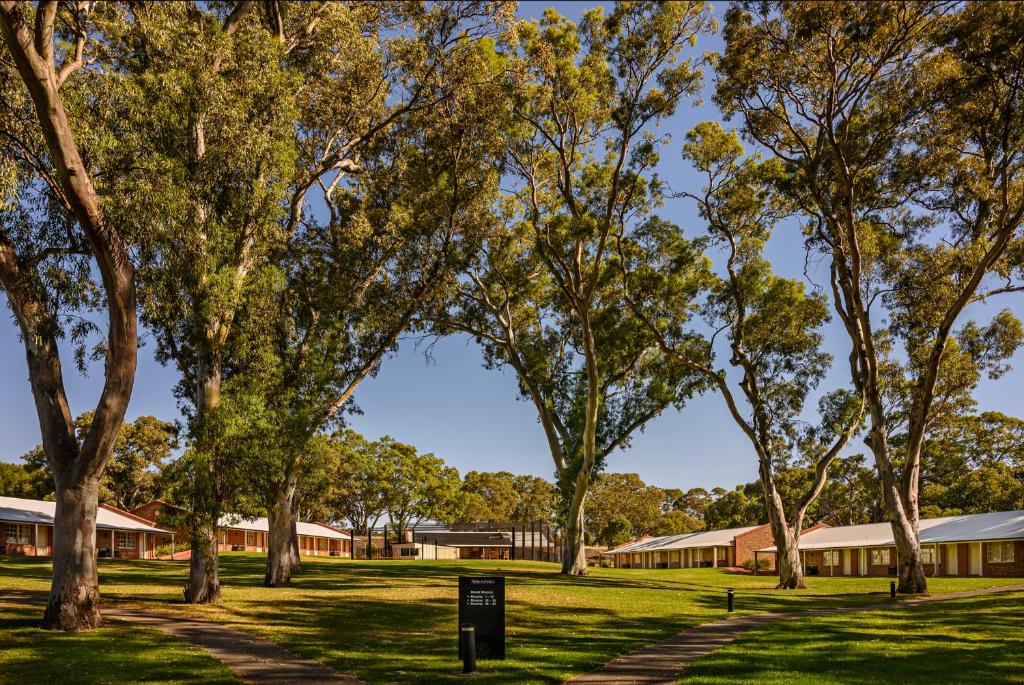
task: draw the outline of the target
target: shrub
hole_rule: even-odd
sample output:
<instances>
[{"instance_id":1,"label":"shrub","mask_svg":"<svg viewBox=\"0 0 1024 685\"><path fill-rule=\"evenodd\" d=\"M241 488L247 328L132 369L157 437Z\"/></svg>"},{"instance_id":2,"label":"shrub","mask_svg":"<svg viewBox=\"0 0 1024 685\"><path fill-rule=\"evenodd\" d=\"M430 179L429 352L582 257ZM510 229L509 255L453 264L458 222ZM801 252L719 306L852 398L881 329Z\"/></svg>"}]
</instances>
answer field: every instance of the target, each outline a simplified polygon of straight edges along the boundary
<instances>
[{"instance_id":1,"label":"shrub","mask_svg":"<svg viewBox=\"0 0 1024 685\"><path fill-rule=\"evenodd\" d=\"M757 570L766 570L771 567L771 563L768 559L762 558L757 559ZM753 559L746 559L739 565L743 568L751 571L755 570L755 563Z\"/></svg>"}]
</instances>

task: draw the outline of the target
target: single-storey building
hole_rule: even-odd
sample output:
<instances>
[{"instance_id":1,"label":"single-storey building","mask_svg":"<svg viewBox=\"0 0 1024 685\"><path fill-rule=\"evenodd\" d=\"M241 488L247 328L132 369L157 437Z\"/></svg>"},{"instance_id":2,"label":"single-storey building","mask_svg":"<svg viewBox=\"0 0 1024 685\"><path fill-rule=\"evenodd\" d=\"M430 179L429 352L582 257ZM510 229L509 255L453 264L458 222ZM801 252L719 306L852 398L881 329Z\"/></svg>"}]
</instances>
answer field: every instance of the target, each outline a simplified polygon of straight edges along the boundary
<instances>
[{"instance_id":1,"label":"single-storey building","mask_svg":"<svg viewBox=\"0 0 1024 685\"><path fill-rule=\"evenodd\" d=\"M269 542L269 520L265 517L245 518L235 514L224 514L218 520L218 551L231 551L267 552ZM300 554L316 556L334 556L351 557L351 546L350 533L322 523L298 521L296 525ZM174 525L173 514L179 510L177 506L162 500L154 500L132 511L138 516L170 527Z\"/></svg>"},{"instance_id":2,"label":"single-storey building","mask_svg":"<svg viewBox=\"0 0 1024 685\"><path fill-rule=\"evenodd\" d=\"M390 543L391 558L401 560L456 560L460 558L460 548L438 543L417 542L408 541L408 542Z\"/></svg>"},{"instance_id":3,"label":"single-storey building","mask_svg":"<svg viewBox=\"0 0 1024 685\"><path fill-rule=\"evenodd\" d=\"M416 542L454 547L459 550L459 558L465 560L507 560L520 559L556 562L560 560L560 550L553 532L538 529L532 530L517 527L514 532L509 530L432 530L428 532L416 531L414 538Z\"/></svg>"},{"instance_id":4,"label":"single-storey building","mask_svg":"<svg viewBox=\"0 0 1024 685\"><path fill-rule=\"evenodd\" d=\"M1008 511L924 519L920 520L920 536L926 576L991 576L1024 577L1024 511ZM806 575L851 576L895 576L898 572L899 561L890 522L823 528L802 535L799 546ZM774 546L767 546L757 551L758 556L767 555L774 557L776 550Z\"/></svg>"},{"instance_id":5,"label":"single-storey building","mask_svg":"<svg viewBox=\"0 0 1024 685\"><path fill-rule=\"evenodd\" d=\"M620 568L689 568L737 566L754 557L754 551L764 546L772 540L770 528L766 525L753 526L675 535L643 538L606 551L603 555L614 566Z\"/></svg>"},{"instance_id":6,"label":"single-storey building","mask_svg":"<svg viewBox=\"0 0 1024 685\"><path fill-rule=\"evenodd\" d=\"M0 497L0 525L4 534L0 542L0 553L34 556L52 556L53 526L56 502L9 497ZM155 526L144 518L105 504L100 504L97 511L96 532L97 556L102 557L155 559L157 547L170 544L173 539L173 533Z\"/></svg>"},{"instance_id":7,"label":"single-storey building","mask_svg":"<svg viewBox=\"0 0 1024 685\"><path fill-rule=\"evenodd\" d=\"M227 514L221 517L218 527L219 547L220 551L248 551L263 552L267 550L269 530L269 522L266 517L246 518L232 514ZM300 555L351 557L351 540L349 532L334 528L324 523L297 521L296 527Z\"/></svg>"}]
</instances>

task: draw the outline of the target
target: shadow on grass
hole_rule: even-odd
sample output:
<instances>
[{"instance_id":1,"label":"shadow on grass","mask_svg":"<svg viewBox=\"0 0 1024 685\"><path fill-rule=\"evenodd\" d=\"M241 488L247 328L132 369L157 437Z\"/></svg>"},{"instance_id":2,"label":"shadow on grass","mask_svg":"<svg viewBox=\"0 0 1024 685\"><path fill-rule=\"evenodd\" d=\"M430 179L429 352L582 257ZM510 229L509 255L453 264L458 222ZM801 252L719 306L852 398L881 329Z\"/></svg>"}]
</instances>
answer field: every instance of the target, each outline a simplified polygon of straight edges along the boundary
<instances>
[{"instance_id":1,"label":"shadow on grass","mask_svg":"<svg viewBox=\"0 0 1024 685\"><path fill-rule=\"evenodd\" d=\"M78 633L59 633L40 629L40 607L5 601L0 606L0 683L71 683L86 685L93 683L129 682L198 684L202 683L223 684L238 682L225 667L198 649L156 631L115 624L101 629Z\"/></svg>"},{"instance_id":2,"label":"shadow on grass","mask_svg":"<svg viewBox=\"0 0 1024 685\"><path fill-rule=\"evenodd\" d=\"M862 683L1004 683L1024 681L1019 665L1024 661L1024 642L1020 639L1024 618L1020 610L1024 592L990 597L950 600L941 604L873 611L779 623L751 633L696 663L685 675L683 683L734 683L738 682L787 683L853 682Z\"/></svg>"}]
</instances>

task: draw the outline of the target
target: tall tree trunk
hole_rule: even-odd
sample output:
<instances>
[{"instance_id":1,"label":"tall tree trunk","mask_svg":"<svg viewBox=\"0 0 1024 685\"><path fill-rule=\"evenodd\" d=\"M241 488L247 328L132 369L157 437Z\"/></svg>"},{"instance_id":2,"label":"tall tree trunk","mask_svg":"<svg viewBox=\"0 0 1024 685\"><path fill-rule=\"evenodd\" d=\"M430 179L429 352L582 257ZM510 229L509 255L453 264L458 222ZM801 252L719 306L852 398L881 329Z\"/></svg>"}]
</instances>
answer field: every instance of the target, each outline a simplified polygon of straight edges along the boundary
<instances>
[{"instance_id":1,"label":"tall tree trunk","mask_svg":"<svg viewBox=\"0 0 1024 685\"><path fill-rule=\"evenodd\" d=\"M906 594L920 594L927 591L927 584L922 557L919 534L919 512L917 502L917 479L909 480L906 487L911 490L912 497L906 497L887 459L883 460L876 458L881 482L883 498L893 532L898 556L898 571L899 575L898 592ZM878 447L876 439L871 439L872 449ZM887 448L883 440L880 448ZM874 431L871 438L875 438Z\"/></svg>"},{"instance_id":2,"label":"tall tree trunk","mask_svg":"<svg viewBox=\"0 0 1024 685\"><path fill-rule=\"evenodd\" d=\"M562 573L569 575L584 575L588 574L585 552L585 533L584 508L588 490L587 486L579 487L579 476L578 476L566 523L566 532L563 542Z\"/></svg>"},{"instance_id":3,"label":"tall tree trunk","mask_svg":"<svg viewBox=\"0 0 1024 685\"><path fill-rule=\"evenodd\" d=\"M204 418L219 405L221 394L221 366L217 358L201 362L198 376L196 405L197 409L196 423L200 432L197 441L197 450L207 450L206 457L197 467L194 498L190 513L192 518L189 527L192 532L190 538L191 550L189 580L185 592L185 602L200 604L219 602L221 595L219 580L219 564L217 527L222 508L216 474L216 463L211 446L207 444L202 435Z\"/></svg>"},{"instance_id":4,"label":"tall tree trunk","mask_svg":"<svg viewBox=\"0 0 1024 685\"><path fill-rule=\"evenodd\" d=\"M222 598L219 581L218 530L212 521L206 521L197 526L194 522L190 541L191 553L189 577L184 596L186 602L196 604L217 603Z\"/></svg>"},{"instance_id":5,"label":"tall tree trunk","mask_svg":"<svg viewBox=\"0 0 1024 685\"><path fill-rule=\"evenodd\" d=\"M294 474L289 474L278 490L275 503L268 512L269 528L268 554L265 578L265 585L270 587L290 586L292 575L299 565L298 546L294 499L297 484Z\"/></svg>"},{"instance_id":6,"label":"tall tree trunk","mask_svg":"<svg viewBox=\"0 0 1024 685\"><path fill-rule=\"evenodd\" d=\"M84 65L84 60L66 61L58 73L54 61L54 20L59 9L57 2L41 3L35 12L34 31L20 2L0 0L0 34L32 100L49 155L41 172L55 175L68 211L82 229L100 276L109 321L103 387L91 424L79 447L64 386L57 342L60 327L33 286L33 280L45 285L48 281L20 259L4 230L0 227L0 279L16 317L26 349L28 368L46 456L54 477L57 504L54 526L52 587L43 624L45 628L76 630L100 625L95 539L98 484L113 448L132 392L137 362L137 324L135 274L127 248L116 227L110 225L80 153L59 90L67 78ZM76 49L84 47L85 33L76 36Z\"/></svg>"},{"instance_id":7,"label":"tall tree trunk","mask_svg":"<svg viewBox=\"0 0 1024 685\"><path fill-rule=\"evenodd\" d=\"M777 552L777 566L779 577L778 589L805 589L806 585L798 547L799 541L799 525L791 526L787 520L781 496L776 488L774 479L765 476L764 470L771 467L762 464L762 486L765 493L770 527Z\"/></svg>"},{"instance_id":8,"label":"tall tree trunk","mask_svg":"<svg viewBox=\"0 0 1024 685\"><path fill-rule=\"evenodd\" d=\"M53 579L43 622L44 628L65 630L69 631L99 627L102 623L100 608L99 585L96 558L96 524L99 478L94 478L70 488L66 487L59 488L53 527Z\"/></svg>"}]
</instances>

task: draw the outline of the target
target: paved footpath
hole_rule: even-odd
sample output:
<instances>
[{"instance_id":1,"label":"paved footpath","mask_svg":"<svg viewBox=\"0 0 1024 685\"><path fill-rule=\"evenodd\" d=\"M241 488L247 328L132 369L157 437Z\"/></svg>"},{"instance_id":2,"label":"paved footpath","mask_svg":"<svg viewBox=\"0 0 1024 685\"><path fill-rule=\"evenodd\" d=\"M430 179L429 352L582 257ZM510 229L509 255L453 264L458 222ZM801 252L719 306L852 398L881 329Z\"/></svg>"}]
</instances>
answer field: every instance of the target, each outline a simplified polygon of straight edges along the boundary
<instances>
[{"instance_id":1,"label":"paved footpath","mask_svg":"<svg viewBox=\"0 0 1024 685\"><path fill-rule=\"evenodd\" d=\"M683 631L660 642L634 651L608 662L598 670L571 678L568 683L584 685L672 685L678 681L685 667L716 649L734 641L747 631L779 621L880 609L903 608L932 602L971 597L1000 592L1024 590L1024 584L995 587L865 606L777 613L764 613L732 618L704 624Z\"/></svg>"},{"instance_id":2,"label":"paved footpath","mask_svg":"<svg viewBox=\"0 0 1024 685\"><path fill-rule=\"evenodd\" d=\"M295 684L342 683L350 685L363 684L354 677L339 674L321 663L298 656L270 642L217 623L137 609L123 608L106 602L103 608L104 619L127 622L164 631L199 647L224 664L244 683L255 685L288 685ZM27 601L45 603L45 595L5 591L0 593L0 600Z\"/></svg>"}]
</instances>

